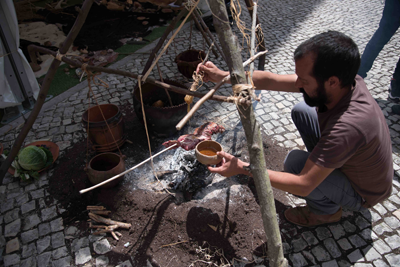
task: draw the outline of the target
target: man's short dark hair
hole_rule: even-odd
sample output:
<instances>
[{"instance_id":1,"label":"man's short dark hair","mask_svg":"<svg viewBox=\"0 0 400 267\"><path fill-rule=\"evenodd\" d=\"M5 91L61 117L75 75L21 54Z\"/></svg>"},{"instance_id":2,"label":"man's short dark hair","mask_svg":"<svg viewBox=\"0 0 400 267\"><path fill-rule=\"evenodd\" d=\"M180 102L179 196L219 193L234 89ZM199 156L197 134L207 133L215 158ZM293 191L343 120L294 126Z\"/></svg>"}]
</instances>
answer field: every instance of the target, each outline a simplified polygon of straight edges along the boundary
<instances>
[{"instance_id":1,"label":"man's short dark hair","mask_svg":"<svg viewBox=\"0 0 400 267\"><path fill-rule=\"evenodd\" d=\"M346 87L352 84L358 71L360 64L360 56L358 48L354 41L349 37L342 33L335 31L329 31L317 35L305 41L295 50L294 55L295 62L307 55L311 55L314 56L314 63L312 75L316 78L318 82L322 83L328 80L331 76L335 76L339 78L342 87Z\"/></svg>"}]
</instances>

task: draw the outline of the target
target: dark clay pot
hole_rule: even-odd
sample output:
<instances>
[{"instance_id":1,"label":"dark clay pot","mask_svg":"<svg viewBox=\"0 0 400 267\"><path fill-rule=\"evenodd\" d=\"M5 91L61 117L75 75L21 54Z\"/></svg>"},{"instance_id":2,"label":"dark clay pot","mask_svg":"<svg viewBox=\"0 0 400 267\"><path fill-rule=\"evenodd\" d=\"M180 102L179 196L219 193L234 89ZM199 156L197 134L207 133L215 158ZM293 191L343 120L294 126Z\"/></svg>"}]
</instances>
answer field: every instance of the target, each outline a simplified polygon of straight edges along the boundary
<instances>
[{"instance_id":1,"label":"dark clay pot","mask_svg":"<svg viewBox=\"0 0 400 267\"><path fill-rule=\"evenodd\" d=\"M94 149L98 152L103 152L112 151L123 145L126 140L124 133L124 123L122 115L118 106L111 104L105 104L101 105L92 107L86 111L82 116L82 123L86 132L89 126L89 134L88 132L89 139L92 143ZM101 113L102 110L106 121L104 119Z\"/></svg>"},{"instance_id":2,"label":"dark clay pot","mask_svg":"<svg viewBox=\"0 0 400 267\"><path fill-rule=\"evenodd\" d=\"M179 72L185 76L186 78L191 79L193 75L193 74L196 70L198 64L201 63L206 56L206 52L199 50L191 49L183 52L177 55L175 59Z\"/></svg>"},{"instance_id":3,"label":"dark clay pot","mask_svg":"<svg viewBox=\"0 0 400 267\"><path fill-rule=\"evenodd\" d=\"M125 171L125 164L124 160L125 156L121 156L117 154L108 152L97 155L91 159L88 166L85 170L91 183L95 185L104 181L108 179ZM123 179L124 175L100 187L104 188L108 188L113 187L119 183Z\"/></svg>"},{"instance_id":4,"label":"dark clay pot","mask_svg":"<svg viewBox=\"0 0 400 267\"><path fill-rule=\"evenodd\" d=\"M164 88L148 83L144 83L142 86L142 91L144 106L148 129L157 136L166 137L173 135L177 131L175 127L178 122L187 114L187 105L184 99L185 95L176 93L171 91L168 91L171 97L173 105L172 108L169 104L169 101L164 89ZM134 99L134 108L138 118L143 122L143 116L141 106L139 86L135 87L133 101ZM165 83L187 89L184 85L176 81L164 80ZM153 104L160 100L164 103L164 107L154 107Z\"/></svg>"}]
</instances>

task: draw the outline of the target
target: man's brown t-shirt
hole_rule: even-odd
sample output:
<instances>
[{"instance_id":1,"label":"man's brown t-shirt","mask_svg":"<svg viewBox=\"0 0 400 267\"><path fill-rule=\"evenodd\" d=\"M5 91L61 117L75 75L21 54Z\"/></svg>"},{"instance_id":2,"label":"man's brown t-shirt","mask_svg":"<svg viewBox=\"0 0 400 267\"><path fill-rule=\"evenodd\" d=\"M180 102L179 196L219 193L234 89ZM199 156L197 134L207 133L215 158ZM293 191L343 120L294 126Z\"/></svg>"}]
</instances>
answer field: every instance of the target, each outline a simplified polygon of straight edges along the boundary
<instances>
[{"instance_id":1,"label":"man's brown t-shirt","mask_svg":"<svg viewBox=\"0 0 400 267\"><path fill-rule=\"evenodd\" d=\"M369 92L362 78L357 75L353 89L332 109L325 112L318 112L318 117L321 133L321 137L318 143L310 155L309 159L318 165L328 168L340 169L349 179L353 187L360 195L366 201L365 206L370 207L390 196L392 188L393 171L392 148L389 130L382 112L380 108Z\"/></svg>"}]
</instances>

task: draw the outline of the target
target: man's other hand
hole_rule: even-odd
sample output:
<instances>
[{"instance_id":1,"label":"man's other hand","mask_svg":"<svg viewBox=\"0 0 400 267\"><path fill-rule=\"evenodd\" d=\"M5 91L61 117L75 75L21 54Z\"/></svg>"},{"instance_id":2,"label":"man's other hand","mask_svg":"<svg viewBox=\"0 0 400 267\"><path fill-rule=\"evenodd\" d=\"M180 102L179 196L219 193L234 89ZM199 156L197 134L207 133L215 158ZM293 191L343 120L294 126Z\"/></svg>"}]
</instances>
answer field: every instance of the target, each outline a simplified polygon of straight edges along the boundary
<instances>
[{"instance_id":1,"label":"man's other hand","mask_svg":"<svg viewBox=\"0 0 400 267\"><path fill-rule=\"evenodd\" d=\"M221 175L226 177L230 177L235 175L240 174L250 175L251 174L242 168L249 165L249 164L244 162L230 154L223 151L219 152L217 152L218 157L222 157L222 161L215 167L208 167L208 170L213 173L217 173Z\"/></svg>"}]
</instances>

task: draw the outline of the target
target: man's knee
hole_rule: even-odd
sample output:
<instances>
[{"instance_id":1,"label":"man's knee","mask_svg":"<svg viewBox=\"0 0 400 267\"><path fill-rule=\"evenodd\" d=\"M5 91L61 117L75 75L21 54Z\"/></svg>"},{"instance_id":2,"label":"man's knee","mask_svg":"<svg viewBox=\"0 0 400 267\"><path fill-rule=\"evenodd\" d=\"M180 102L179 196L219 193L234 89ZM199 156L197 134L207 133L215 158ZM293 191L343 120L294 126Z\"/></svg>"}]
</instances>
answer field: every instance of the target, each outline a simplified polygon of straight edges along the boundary
<instances>
[{"instance_id":1,"label":"man's knee","mask_svg":"<svg viewBox=\"0 0 400 267\"><path fill-rule=\"evenodd\" d=\"M293 106L292 110L291 111L291 116L293 121L295 122L299 120L303 114L307 113L307 109L309 108L307 104L306 103L302 101Z\"/></svg>"},{"instance_id":2,"label":"man's knee","mask_svg":"<svg viewBox=\"0 0 400 267\"><path fill-rule=\"evenodd\" d=\"M291 150L287 155L284 161L284 171L289 173L298 174L301 172L304 167L304 166L309 154L308 152L300 150Z\"/></svg>"}]
</instances>

